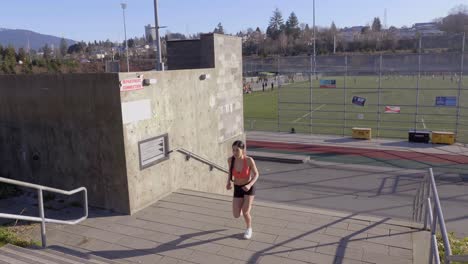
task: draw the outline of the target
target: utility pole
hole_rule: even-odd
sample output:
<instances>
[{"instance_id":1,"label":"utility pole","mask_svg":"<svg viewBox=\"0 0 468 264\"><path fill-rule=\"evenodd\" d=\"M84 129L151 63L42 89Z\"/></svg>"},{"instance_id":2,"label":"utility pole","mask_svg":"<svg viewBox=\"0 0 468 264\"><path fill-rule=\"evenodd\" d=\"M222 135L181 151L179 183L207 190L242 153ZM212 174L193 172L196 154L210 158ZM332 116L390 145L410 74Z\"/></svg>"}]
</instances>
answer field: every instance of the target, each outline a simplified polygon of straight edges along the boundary
<instances>
[{"instance_id":1,"label":"utility pole","mask_svg":"<svg viewBox=\"0 0 468 264\"><path fill-rule=\"evenodd\" d=\"M314 77L316 80L316 36L315 19L315 0L313 0L313 62L314 70L313 68L314 73Z\"/></svg>"},{"instance_id":2,"label":"utility pole","mask_svg":"<svg viewBox=\"0 0 468 264\"><path fill-rule=\"evenodd\" d=\"M156 46L158 54L157 53L156 59L157 57L156 64L156 71L161 71L163 70L162 63L162 56L160 39L159 30L160 26L159 28L158 9L158 0L154 0L154 6L155 20L155 24L156 42Z\"/></svg>"},{"instance_id":3,"label":"utility pole","mask_svg":"<svg viewBox=\"0 0 468 264\"><path fill-rule=\"evenodd\" d=\"M127 6L127 4L125 3L121 3L121 5L123 12L124 30L125 41L126 53L127 68L127 72L129 72L129 59L128 46L126 32L126 27L125 14L125 10Z\"/></svg>"}]
</instances>

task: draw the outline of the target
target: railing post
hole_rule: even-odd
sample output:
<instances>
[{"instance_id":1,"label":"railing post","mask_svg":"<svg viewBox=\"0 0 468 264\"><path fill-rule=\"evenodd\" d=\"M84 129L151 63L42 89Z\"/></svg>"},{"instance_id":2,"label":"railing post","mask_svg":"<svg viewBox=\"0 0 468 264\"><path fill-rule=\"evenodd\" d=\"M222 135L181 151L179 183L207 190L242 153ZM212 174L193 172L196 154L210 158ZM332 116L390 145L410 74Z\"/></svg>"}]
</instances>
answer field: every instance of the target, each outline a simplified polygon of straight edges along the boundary
<instances>
[{"instance_id":1,"label":"railing post","mask_svg":"<svg viewBox=\"0 0 468 264\"><path fill-rule=\"evenodd\" d=\"M414 197L413 210L413 221L416 222L418 221L417 217L418 213L419 203L420 192L421 190L420 185L416 192L415 199Z\"/></svg>"},{"instance_id":2,"label":"railing post","mask_svg":"<svg viewBox=\"0 0 468 264\"><path fill-rule=\"evenodd\" d=\"M425 179L426 189L426 197L427 203L425 203L425 211L424 226L424 230L427 230L428 218L428 214L431 209L430 198L431 192L429 179L427 175L426 176L426 181Z\"/></svg>"},{"instance_id":3,"label":"railing post","mask_svg":"<svg viewBox=\"0 0 468 264\"><path fill-rule=\"evenodd\" d=\"M435 259L435 263L438 264L440 264L439 251L437 246L438 244L437 245L437 240L436 235L434 235L432 236L433 246L434 250L433 259Z\"/></svg>"},{"instance_id":4,"label":"railing post","mask_svg":"<svg viewBox=\"0 0 468 264\"><path fill-rule=\"evenodd\" d=\"M429 208L429 203L425 203L425 208L426 206L424 216L424 228L422 229L427 230L428 218L429 210L432 208ZM430 198L427 198L427 202L430 202Z\"/></svg>"},{"instance_id":5,"label":"railing post","mask_svg":"<svg viewBox=\"0 0 468 264\"><path fill-rule=\"evenodd\" d=\"M444 263L450 263L450 261L448 257L452 255L450 244L448 237L444 218L437 189L433 172L432 168L429 168L431 184L434 200L435 205L434 206L434 221L433 226L437 225L436 224L438 220L439 222L441 235L443 240L445 252L445 256ZM433 234L435 234L435 230L432 230Z\"/></svg>"},{"instance_id":6,"label":"railing post","mask_svg":"<svg viewBox=\"0 0 468 264\"><path fill-rule=\"evenodd\" d=\"M435 201L432 211L432 217L433 215L432 222L431 231L431 235L435 235L436 233L438 217L436 205L436 203Z\"/></svg>"},{"instance_id":7,"label":"railing post","mask_svg":"<svg viewBox=\"0 0 468 264\"><path fill-rule=\"evenodd\" d=\"M430 253L429 251L430 255L429 263L432 264L435 256L435 252L437 244L435 240L434 242L434 236L433 238L432 233L431 231L431 236ZM428 221L431 226L432 226L433 220L434 220L433 215L431 210L432 206L431 205L430 198L428 198L427 201L427 208L429 208L430 209L426 210L426 215L428 215Z\"/></svg>"},{"instance_id":8,"label":"railing post","mask_svg":"<svg viewBox=\"0 0 468 264\"><path fill-rule=\"evenodd\" d=\"M424 182L421 182L419 189L420 189L419 195L418 198L418 206L416 218L417 218L417 222L420 222L421 220L421 216L423 205L424 187Z\"/></svg>"},{"instance_id":9,"label":"railing post","mask_svg":"<svg viewBox=\"0 0 468 264\"><path fill-rule=\"evenodd\" d=\"M46 235L45 220L44 209L43 198L43 194L42 189L38 189L38 202L40 218L42 219L41 226L41 238L42 246L43 248L47 247L46 240Z\"/></svg>"},{"instance_id":10,"label":"railing post","mask_svg":"<svg viewBox=\"0 0 468 264\"><path fill-rule=\"evenodd\" d=\"M88 204L88 200L87 189L85 188L83 192L84 200L85 201L84 208L85 217L88 218L89 214Z\"/></svg>"},{"instance_id":11,"label":"railing post","mask_svg":"<svg viewBox=\"0 0 468 264\"><path fill-rule=\"evenodd\" d=\"M420 209L418 219L419 217L419 223L422 220L424 212L424 210L426 203L426 198L427 194L426 193L425 183L424 181L421 187L422 189L421 196Z\"/></svg>"}]
</instances>

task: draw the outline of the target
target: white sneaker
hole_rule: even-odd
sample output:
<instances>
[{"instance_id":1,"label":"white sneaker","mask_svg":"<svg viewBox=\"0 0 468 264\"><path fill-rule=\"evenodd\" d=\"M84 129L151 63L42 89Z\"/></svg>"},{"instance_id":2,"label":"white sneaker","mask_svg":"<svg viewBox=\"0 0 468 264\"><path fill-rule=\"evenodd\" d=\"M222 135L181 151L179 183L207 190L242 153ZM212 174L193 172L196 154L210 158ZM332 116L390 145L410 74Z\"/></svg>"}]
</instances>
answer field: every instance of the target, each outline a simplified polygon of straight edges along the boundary
<instances>
[{"instance_id":1,"label":"white sneaker","mask_svg":"<svg viewBox=\"0 0 468 264\"><path fill-rule=\"evenodd\" d=\"M252 236L252 228L248 228L245 232L244 234L244 238L246 239L250 239Z\"/></svg>"}]
</instances>

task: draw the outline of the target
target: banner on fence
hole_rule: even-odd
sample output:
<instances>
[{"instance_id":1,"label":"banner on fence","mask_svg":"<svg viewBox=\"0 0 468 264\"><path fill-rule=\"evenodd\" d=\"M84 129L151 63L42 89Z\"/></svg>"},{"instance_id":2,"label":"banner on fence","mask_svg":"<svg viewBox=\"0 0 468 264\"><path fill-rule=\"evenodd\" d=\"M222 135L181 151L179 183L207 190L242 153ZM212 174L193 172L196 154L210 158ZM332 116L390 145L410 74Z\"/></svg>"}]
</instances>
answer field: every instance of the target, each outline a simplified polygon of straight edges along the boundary
<instances>
[{"instance_id":1,"label":"banner on fence","mask_svg":"<svg viewBox=\"0 0 468 264\"><path fill-rule=\"evenodd\" d=\"M364 106L365 102L366 102L366 98L355 96L353 96L352 101L353 104L360 106Z\"/></svg>"},{"instance_id":2,"label":"banner on fence","mask_svg":"<svg viewBox=\"0 0 468 264\"><path fill-rule=\"evenodd\" d=\"M320 80L320 88L336 88L336 80Z\"/></svg>"},{"instance_id":3,"label":"banner on fence","mask_svg":"<svg viewBox=\"0 0 468 264\"><path fill-rule=\"evenodd\" d=\"M384 113L400 113L400 107L398 106L385 106L385 110Z\"/></svg>"},{"instance_id":4,"label":"banner on fence","mask_svg":"<svg viewBox=\"0 0 468 264\"><path fill-rule=\"evenodd\" d=\"M435 105L438 106L456 106L457 104L457 97L453 96L449 97L443 96L437 96L435 101Z\"/></svg>"}]
</instances>

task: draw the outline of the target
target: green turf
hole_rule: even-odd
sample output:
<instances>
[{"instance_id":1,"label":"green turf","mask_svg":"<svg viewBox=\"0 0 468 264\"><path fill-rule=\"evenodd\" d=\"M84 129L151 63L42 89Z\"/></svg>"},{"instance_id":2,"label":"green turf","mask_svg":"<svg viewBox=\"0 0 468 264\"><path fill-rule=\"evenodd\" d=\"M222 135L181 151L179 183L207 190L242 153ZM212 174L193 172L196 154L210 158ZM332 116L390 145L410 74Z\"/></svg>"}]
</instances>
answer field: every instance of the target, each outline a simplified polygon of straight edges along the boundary
<instances>
[{"instance_id":1,"label":"green turf","mask_svg":"<svg viewBox=\"0 0 468 264\"><path fill-rule=\"evenodd\" d=\"M458 82L448 77L443 77L422 76L419 82L419 97L417 87L417 78L412 76L382 77L380 90L378 76L347 76L346 81L346 89L344 89L344 76L338 77L326 77L322 79L335 79L337 83L337 88L318 88L319 80L314 80L310 90L310 82L300 82L284 85L273 91L252 93L244 95L244 101L245 129L250 130L275 131L289 131L293 126L297 132L320 134L350 135L352 127L371 127L375 136L394 138L406 138L408 129L412 128L434 130L455 131L457 111L459 110L458 140L468 142L468 108L466 109L468 98L468 80L465 76L465 85L460 91L460 110L455 107L435 107L435 96L458 96ZM365 107L357 106L351 103L353 95L366 98ZM401 114L394 114L384 113L385 106L401 106ZM416 101L420 107L415 109Z\"/></svg>"}]
</instances>

